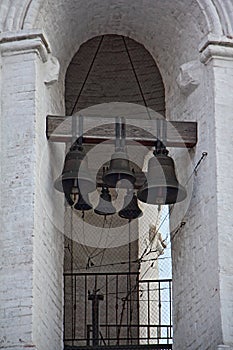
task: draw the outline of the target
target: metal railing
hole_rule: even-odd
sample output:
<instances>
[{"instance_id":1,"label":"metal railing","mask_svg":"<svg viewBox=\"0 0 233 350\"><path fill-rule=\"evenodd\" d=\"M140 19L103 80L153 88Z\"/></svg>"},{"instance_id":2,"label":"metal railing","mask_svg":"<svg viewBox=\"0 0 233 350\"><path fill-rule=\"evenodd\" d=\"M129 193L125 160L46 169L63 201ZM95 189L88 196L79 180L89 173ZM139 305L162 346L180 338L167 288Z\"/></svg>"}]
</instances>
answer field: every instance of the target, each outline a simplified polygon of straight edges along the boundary
<instances>
[{"instance_id":1,"label":"metal railing","mask_svg":"<svg viewBox=\"0 0 233 350\"><path fill-rule=\"evenodd\" d=\"M170 279L162 280L139 280L139 273L68 273L64 275L65 297L64 322L64 341L66 346L82 347L97 346L126 346L161 344L172 344L172 282Z\"/></svg>"}]
</instances>

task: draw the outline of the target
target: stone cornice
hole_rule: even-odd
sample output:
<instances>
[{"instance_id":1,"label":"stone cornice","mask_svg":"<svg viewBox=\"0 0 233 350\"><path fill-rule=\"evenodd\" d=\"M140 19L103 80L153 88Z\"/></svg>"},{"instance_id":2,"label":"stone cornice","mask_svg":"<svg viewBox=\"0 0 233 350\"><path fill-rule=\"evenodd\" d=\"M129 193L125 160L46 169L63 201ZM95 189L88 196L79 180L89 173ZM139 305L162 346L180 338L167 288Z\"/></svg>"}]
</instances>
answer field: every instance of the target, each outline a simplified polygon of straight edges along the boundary
<instances>
[{"instance_id":1,"label":"stone cornice","mask_svg":"<svg viewBox=\"0 0 233 350\"><path fill-rule=\"evenodd\" d=\"M43 62L46 62L51 51L47 40L44 34L40 31L29 31L25 31L13 32L5 32L0 35L0 51L3 57L4 56L17 54L21 52L36 52Z\"/></svg>"},{"instance_id":2,"label":"stone cornice","mask_svg":"<svg viewBox=\"0 0 233 350\"><path fill-rule=\"evenodd\" d=\"M224 60L229 60L233 61L233 40L232 38L224 37L217 37L209 35L208 37L203 40L199 48L200 54L200 61L204 64L208 64L211 60L216 58Z\"/></svg>"}]
</instances>

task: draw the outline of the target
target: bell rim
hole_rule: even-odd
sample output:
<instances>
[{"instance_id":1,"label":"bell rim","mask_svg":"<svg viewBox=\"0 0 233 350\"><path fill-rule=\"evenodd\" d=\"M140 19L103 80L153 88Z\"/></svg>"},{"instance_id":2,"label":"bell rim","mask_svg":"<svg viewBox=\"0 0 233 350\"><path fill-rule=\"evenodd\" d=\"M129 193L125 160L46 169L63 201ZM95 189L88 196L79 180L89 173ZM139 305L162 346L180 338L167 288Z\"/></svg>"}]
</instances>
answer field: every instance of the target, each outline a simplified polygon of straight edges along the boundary
<instances>
[{"instance_id":1,"label":"bell rim","mask_svg":"<svg viewBox=\"0 0 233 350\"><path fill-rule=\"evenodd\" d=\"M88 211L94 208L91 206L90 206L86 205L89 206L84 209L79 209L75 208L75 204L74 207L74 209L78 211Z\"/></svg>"},{"instance_id":2,"label":"bell rim","mask_svg":"<svg viewBox=\"0 0 233 350\"><path fill-rule=\"evenodd\" d=\"M152 205L169 205L178 203L186 199L187 197L187 192L185 188L185 187L180 184L178 184L178 186L173 185L165 186L164 183L161 187L169 188L173 189L177 189L177 197L175 202L166 201L163 203L156 203L153 201L148 202L148 194L146 201L144 199L140 198L140 193L142 193L143 189L138 191L137 196L138 200L144 203ZM155 186L158 187L160 187L159 186ZM146 192L146 189L145 190Z\"/></svg>"},{"instance_id":3,"label":"bell rim","mask_svg":"<svg viewBox=\"0 0 233 350\"><path fill-rule=\"evenodd\" d=\"M122 214L120 210L118 214L121 218L125 219L132 220L138 219L143 216L143 212L141 211L139 215L135 217L131 217L130 219L130 217L122 216Z\"/></svg>"},{"instance_id":4,"label":"bell rim","mask_svg":"<svg viewBox=\"0 0 233 350\"><path fill-rule=\"evenodd\" d=\"M60 175L54 182L53 187L58 191L62 193L64 193L62 183L62 175Z\"/></svg>"},{"instance_id":5,"label":"bell rim","mask_svg":"<svg viewBox=\"0 0 233 350\"><path fill-rule=\"evenodd\" d=\"M89 200L89 197L87 193L84 197L81 193L78 196L78 200L76 202L73 206L74 209L78 211L87 211L93 209L93 207ZM75 208L77 207L75 206L80 205L80 209ZM82 207L83 205L83 209Z\"/></svg>"},{"instance_id":6,"label":"bell rim","mask_svg":"<svg viewBox=\"0 0 233 350\"><path fill-rule=\"evenodd\" d=\"M94 213L98 215L104 216L108 216L116 214L116 210L113 212L108 212L106 213L102 211L98 211L98 208L97 210L95 209L94 208Z\"/></svg>"},{"instance_id":7,"label":"bell rim","mask_svg":"<svg viewBox=\"0 0 233 350\"><path fill-rule=\"evenodd\" d=\"M108 201L104 199L100 196L100 200L98 204L94 209L94 212L98 215L104 215L102 216L107 215L105 216L113 215L117 212L115 207L113 205L111 201L112 200ZM103 212L105 211L101 210L101 205L103 209L108 209L108 208L103 206L107 205L105 206L109 205L111 207L110 209L110 213L109 211L107 212ZM110 204L102 204L101 200L102 201L103 201L107 203L107 202ZM97 208L100 207L100 209Z\"/></svg>"},{"instance_id":8,"label":"bell rim","mask_svg":"<svg viewBox=\"0 0 233 350\"><path fill-rule=\"evenodd\" d=\"M65 176L61 175L54 181L54 185L53 185L56 190L62 193L64 193L62 182L66 180L73 180L77 179L79 185L81 182L85 183L80 186L81 188L81 193L82 191L82 187L88 187L88 194L89 192L93 192L95 191L97 186L96 182L92 179L88 179L84 177L80 177L68 176L64 178L64 177Z\"/></svg>"}]
</instances>

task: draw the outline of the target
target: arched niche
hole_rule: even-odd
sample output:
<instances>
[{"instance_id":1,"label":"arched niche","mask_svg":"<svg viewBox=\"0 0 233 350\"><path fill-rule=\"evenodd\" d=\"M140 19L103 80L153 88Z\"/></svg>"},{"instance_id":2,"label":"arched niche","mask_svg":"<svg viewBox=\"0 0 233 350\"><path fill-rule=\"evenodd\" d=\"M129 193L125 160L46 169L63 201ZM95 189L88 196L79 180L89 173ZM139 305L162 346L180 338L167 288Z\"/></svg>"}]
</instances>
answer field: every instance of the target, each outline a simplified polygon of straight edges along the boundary
<instances>
[{"instance_id":1,"label":"arched niche","mask_svg":"<svg viewBox=\"0 0 233 350\"><path fill-rule=\"evenodd\" d=\"M145 117L145 119L165 116L165 91L161 74L153 58L143 45L125 36L110 34L102 36L97 36L83 43L72 59L68 67L65 79L65 99L66 115L80 114L84 116L84 124L86 115L94 113L102 118L106 116L128 116L130 112L135 119ZM67 273L74 273L86 271L97 273L96 286L101 285L101 277L100 273L139 272L142 276L145 271L145 265L140 270L137 260L142 253L144 240L149 240L149 227L157 218L157 208L143 209L144 214L141 220L133 220L129 225L128 220L119 218L118 213L105 219L92 212L84 213L84 220L93 225L81 222L76 210L71 216L68 208L65 214L65 235L65 247L69 246L70 250L65 249L64 258L65 283L64 294L65 305L64 314L64 337L66 345L70 345L69 339L71 334L72 324L77 324L77 330L81 335L84 321L80 316L81 312L74 314L71 310L69 297L71 282L67 277ZM97 151L92 150L94 155L87 154L89 165L94 167L96 158L100 158L99 153L105 154L105 146L99 145ZM112 312L108 316L109 325L114 322L116 310L114 309L115 301L114 296L110 293L107 297L112 308ZM133 310L133 321L136 322L140 312L135 308L135 302L130 301L130 306ZM77 283L80 296L84 296L84 284L80 278ZM127 151L128 157L132 161L132 150L128 144ZM158 278L158 267L151 272L154 279ZM121 293L129 293L122 281ZM127 321L124 314L121 321L118 315L115 322ZM100 320L105 316L106 310L102 309ZM130 275L130 283L135 284L134 276ZM146 147L142 147L142 153L150 151ZM140 151L139 145L130 146L133 147ZM144 160L141 154L136 157L142 159L142 165ZM145 105L150 110L147 115ZM107 157L103 157L101 161L105 162ZM72 227L72 236L68 235ZM108 148L113 146L108 144Z\"/></svg>"},{"instance_id":2,"label":"arched niche","mask_svg":"<svg viewBox=\"0 0 233 350\"><path fill-rule=\"evenodd\" d=\"M107 35L95 37L83 44L73 58L67 70L65 82L65 95L66 115L71 115L81 110L97 104L112 102L125 102L139 104L150 108L158 113L165 115L165 93L162 78L158 68L150 53L146 50L144 46L129 38L117 35L111 35Z\"/></svg>"}]
</instances>

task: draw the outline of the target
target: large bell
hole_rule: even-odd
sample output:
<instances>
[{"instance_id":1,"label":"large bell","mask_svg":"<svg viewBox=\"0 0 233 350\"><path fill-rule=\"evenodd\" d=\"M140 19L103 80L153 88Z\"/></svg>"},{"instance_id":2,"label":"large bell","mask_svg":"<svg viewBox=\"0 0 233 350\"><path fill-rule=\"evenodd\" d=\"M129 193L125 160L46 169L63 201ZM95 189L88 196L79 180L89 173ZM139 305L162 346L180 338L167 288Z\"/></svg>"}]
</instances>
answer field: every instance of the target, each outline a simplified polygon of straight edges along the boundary
<instances>
[{"instance_id":1,"label":"large bell","mask_svg":"<svg viewBox=\"0 0 233 350\"><path fill-rule=\"evenodd\" d=\"M111 201L111 195L108 188L105 186L103 186L100 196L99 202L97 206L94 210L95 213L99 215L103 215L108 216L106 215L111 215L115 214L116 210Z\"/></svg>"},{"instance_id":2,"label":"large bell","mask_svg":"<svg viewBox=\"0 0 233 350\"><path fill-rule=\"evenodd\" d=\"M91 209L92 209L92 207L89 201L88 196L89 195L82 195L80 192L77 203L74 205L74 209L78 210L79 211L87 211Z\"/></svg>"},{"instance_id":3,"label":"large bell","mask_svg":"<svg viewBox=\"0 0 233 350\"><path fill-rule=\"evenodd\" d=\"M165 150L165 151L158 154L154 151L154 157L149 160L148 167L148 171L147 180L143 186L138 192L137 196L139 200L145 203L162 205L163 204L173 204L181 201L185 199L187 195L185 188L179 184L176 176L174 162L172 158L167 155L169 151Z\"/></svg>"},{"instance_id":4,"label":"large bell","mask_svg":"<svg viewBox=\"0 0 233 350\"><path fill-rule=\"evenodd\" d=\"M126 219L130 220L138 218L142 216L143 214L137 203L137 198L135 194L133 194L133 197L131 192L129 192L126 196L124 202L124 207L119 212L119 216Z\"/></svg>"},{"instance_id":5,"label":"large bell","mask_svg":"<svg viewBox=\"0 0 233 350\"><path fill-rule=\"evenodd\" d=\"M84 151L83 147L76 145L72 147L66 156L62 173L56 180L54 184L55 189L61 192L64 192L66 199L70 205L73 205L75 201L76 195L81 192L82 193L88 193L94 191L96 186L94 181L91 177L88 168L86 155Z\"/></svg>"},{"instance_id":6,"label":"large bell","mask_svg":"<svg viewBox=\"0 0 233 350\"><path fill-rule=\"evenodd\" d=\"M116 151L112 156L109 169L103 174L103 182L109 186L110 187L116 187L117 182L121 180L127 180L133 184L136 180L134 173L130 170L129 161L128 157L126 153L122 151Z\"/></svg>"}]
</instances>

